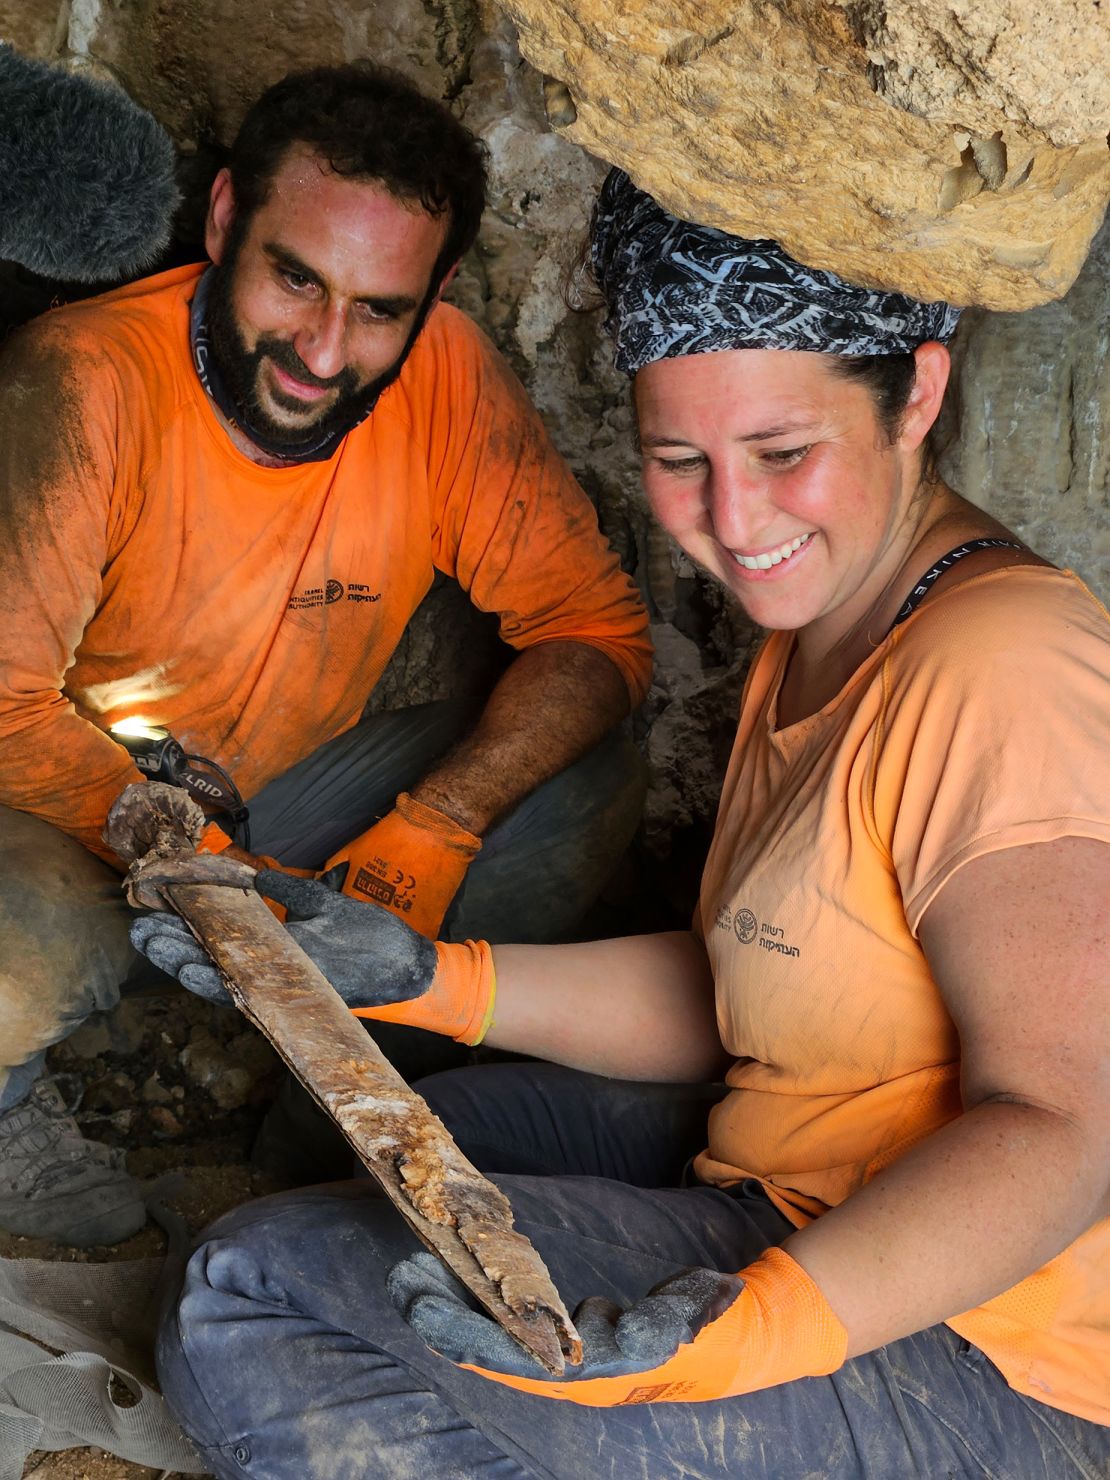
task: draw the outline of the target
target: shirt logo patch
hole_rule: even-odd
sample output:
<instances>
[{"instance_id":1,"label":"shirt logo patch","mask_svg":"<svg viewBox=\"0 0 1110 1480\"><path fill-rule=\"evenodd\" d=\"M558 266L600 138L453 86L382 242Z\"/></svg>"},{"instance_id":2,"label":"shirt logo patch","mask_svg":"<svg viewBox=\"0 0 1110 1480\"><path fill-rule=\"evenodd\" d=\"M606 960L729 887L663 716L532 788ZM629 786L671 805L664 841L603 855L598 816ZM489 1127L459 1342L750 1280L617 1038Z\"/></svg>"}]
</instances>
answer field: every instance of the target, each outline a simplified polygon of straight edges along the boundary
<instances>
[{"instance_id":1,"label":"shirt logo patch","mask_svg":"<svg viewBox=\"0 0 1110 1480\"><path fill-rule=\"evenodd\" d=\"M755 915L748 908L742 908L736 912L733 924L737 939L743 944L749 944L753 942L757 934L758 922Z\"/></svg>"},{"instance_id":2,"label":"shirt logo patch","mask_svg":"<svg viewBox=\"0 0 1110 1480\"><path fill-rule=\"evenodd\" d=\"M330 577L324 584L301 589L292 594L287 604L287 609L293 611L316 609L342 601L357 603L376 603L382 599L382 591L373 592L367 584L356 582L345 583Z\"/></svg>"},{"instance_id":3,"label":"shirt logo patch","mask_svg":"<svg viewBox=\"0 0 1110 1480\"><path fill-rule=\"evenodd\" d=\"M731 928L739 942L744 945L752 944L758 938L759 949L772 953L794 958L800 958L800 948L786 941L784 928L770 922L762 921L748 908L740 908L733 914L727 904L721 904L716 911L715 927L726 932Z\"/></svg>"},{"instance_id":4,"label":"shirt logo patch","mask_svg":"<svg viewBox=\"0 0 1110 1480\"><path fill-rule=\"evenodd\" d=\"M784 938L784 930L780 927L768 922L762 922L760 929L760 938L759 943L760 949L795 958L800 957L800 951L797 946L788 944Z\"/></svg>"}]
</instances>

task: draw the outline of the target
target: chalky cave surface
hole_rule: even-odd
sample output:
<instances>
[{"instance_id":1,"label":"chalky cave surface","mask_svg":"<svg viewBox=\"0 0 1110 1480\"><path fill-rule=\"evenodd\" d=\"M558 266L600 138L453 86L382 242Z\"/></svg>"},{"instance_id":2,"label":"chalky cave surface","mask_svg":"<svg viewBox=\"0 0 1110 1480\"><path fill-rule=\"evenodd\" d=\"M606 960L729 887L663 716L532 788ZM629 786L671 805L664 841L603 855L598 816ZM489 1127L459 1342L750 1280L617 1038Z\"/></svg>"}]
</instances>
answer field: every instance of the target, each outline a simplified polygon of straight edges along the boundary
<instances>
[{"instance_id":1,"label":"chalky cave surface","mask_svg":"<svg viewBox=\"0 0 1110 1480\"><path fill-rule=\"evenodd\" d=\"M643 0L614 6L610 0L504 0L528 59L563 86L550 90L551 119L582 146L625 169L675 214L748 236L771 235L802 261L861 282L993 309L1024 309L1060 296L1075 278L1110 197L1110 14L1090 0L1058 0L1049 8L1030 0L892 0Z\"/></svg>"}]
</instances>

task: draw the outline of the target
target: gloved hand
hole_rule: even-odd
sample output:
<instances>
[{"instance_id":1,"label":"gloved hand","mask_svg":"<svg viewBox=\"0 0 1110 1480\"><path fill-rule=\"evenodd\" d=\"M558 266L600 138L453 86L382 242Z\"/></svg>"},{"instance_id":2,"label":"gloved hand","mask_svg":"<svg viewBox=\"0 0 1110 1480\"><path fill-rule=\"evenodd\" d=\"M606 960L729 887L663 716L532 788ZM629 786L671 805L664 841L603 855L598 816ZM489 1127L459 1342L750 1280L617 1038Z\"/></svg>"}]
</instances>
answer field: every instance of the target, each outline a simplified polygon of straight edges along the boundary
<instances>
[{"instance_id":1,"label":"gloved hand","mask_svg":"<svg viewBox=\"0 0 1110 1480\"><path fill-rule=\"evenodd\" d=\"M429 1346L469 1370L524 1392L599 1407L666 1401L708 1401L742 1394L805 1376L827 1374L843 1364L848 1333L804 1270L782 1249L770 1248L737 1276L693 1268L665 1280L627 1310L597 1296L581 1302L573 1318L583 1342L583 1362L563 1379L553 1379L503 1331L478 1309L462 1285L430 1254L421 1252L393 1267L387 1278L387 1290L402 1315Z\"/></svg>"},{"instance_id":2,"label":"gloved hand","mask_svg":"<svg viewBox=\"0 0 1110 1480\"><path fill-rule=\"evenodd\" d=\"M441 812L401 792L393 811L326 861L325 872L342 863L349 864L341 892L360 901L370 901L401 916L413 929L430 938L434 938L473 858L481 848L481 840Z\"/></svg>"},{"instance_id":3,"label":"gloved hand","mask_svg":"<svg viewBox=\"0 0 1110 1480\"><path fill-rule=\"evenodd\" d=\"M237 846L216 822L211 821L206 826L197 844L196 850L197 854L210 854L231 858L259 870L277 870L297 878L309 879L316 877L312 870L298 868L282 863L273 856L253 854ZM286 909L272 899L266 898L267 906L279 921L284 923L286 919Z\"/></svg>"},{"instance_id":4,"label":"gloved hand","mask_svg":"<svg viewBox=\"0 0 1110 1480\"><path fill-rule=\"evenodd\" d=\"M235 844L226 832L215 822L208 822L196 846L196 853L228 856L258 870L269 869L281 871L293 877L309 879L316 877L314 870L295 867L281 862L276 857L251 853Z\"/></svg>"},{"instance_id":5,"label":"gloved hand","mask_svg":"<svg viewBox=\"0 0 1110 1480\"><path fill-rule=\"evenodd\" d=\"M479 1043L492 1021L495 981L491 950L485 942L433 943L387 911L346 898L316 880L295 878L276 870L262 870L254 878L256 891L287 909L289 932L356 1015L425 1028L468 1044ZM133 946L195 994L225 1005L231 1001L216 966L182 920L165 912L136 919L130 931Z\"/></svg>"}]
</instances>

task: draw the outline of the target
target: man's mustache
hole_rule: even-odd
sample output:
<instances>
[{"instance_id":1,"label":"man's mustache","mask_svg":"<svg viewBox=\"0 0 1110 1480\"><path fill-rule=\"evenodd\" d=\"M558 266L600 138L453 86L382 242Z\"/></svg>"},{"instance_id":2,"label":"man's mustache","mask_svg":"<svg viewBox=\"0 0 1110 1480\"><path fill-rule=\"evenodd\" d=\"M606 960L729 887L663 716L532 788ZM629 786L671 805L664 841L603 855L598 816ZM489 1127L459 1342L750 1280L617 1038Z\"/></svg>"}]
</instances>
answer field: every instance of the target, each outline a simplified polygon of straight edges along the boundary
<instances>
[{"instance_id":1,"label":"man's mustache","mask_svg":"<svg viewBox=\"0 0 1110 1480\"><path fill-rule=\"evenodd\" d=\"M322 378L313 373L303 362L290 342L273 336L261 336L258 341L252 356L258 364L266 357L279 368L303 383L321 389L338 389L342 395L352 393L358 389L358 377L348 366L332 377Z\"/></svg>"}]
</instances>

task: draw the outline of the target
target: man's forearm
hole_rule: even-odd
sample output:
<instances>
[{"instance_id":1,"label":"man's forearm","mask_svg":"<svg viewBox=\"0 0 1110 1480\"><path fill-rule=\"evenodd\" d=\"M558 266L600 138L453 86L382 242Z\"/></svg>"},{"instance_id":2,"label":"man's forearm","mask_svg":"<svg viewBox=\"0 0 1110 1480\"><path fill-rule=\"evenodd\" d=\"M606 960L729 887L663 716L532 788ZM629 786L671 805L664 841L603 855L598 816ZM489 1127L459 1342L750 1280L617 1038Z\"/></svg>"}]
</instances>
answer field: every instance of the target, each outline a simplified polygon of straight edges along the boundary
<instances>
[{"instance_id":1,"label":"man's forearm","mask_svg":"<svg viewBox=\"0 0 1110 1480\"><path fill-rule=\"evenodd\" d=\"M102 831L109 807L124 787L143 778L125 749L97 727L58 704L27 705L36 723L19 726L17 708L0 695L0 802L37 817L80 841L87 849L119 869L123 867L103 842Z\"/></svg>"},{"instance_id":2,"label":"man's forearm","mask_svg":"<svg viewBox=\"0 0 1110 1480\"><path fill-rule=\"evenodd\" d=\"M599 649L578 642L552 641L522 652L504 673L489 698L477 727L410 791L415 799L446 814L471 832L481 836L501 814L591 749L629 710L628 686L615 664Z\"/></svg>"}]
</instances>

